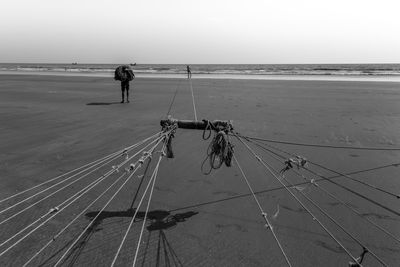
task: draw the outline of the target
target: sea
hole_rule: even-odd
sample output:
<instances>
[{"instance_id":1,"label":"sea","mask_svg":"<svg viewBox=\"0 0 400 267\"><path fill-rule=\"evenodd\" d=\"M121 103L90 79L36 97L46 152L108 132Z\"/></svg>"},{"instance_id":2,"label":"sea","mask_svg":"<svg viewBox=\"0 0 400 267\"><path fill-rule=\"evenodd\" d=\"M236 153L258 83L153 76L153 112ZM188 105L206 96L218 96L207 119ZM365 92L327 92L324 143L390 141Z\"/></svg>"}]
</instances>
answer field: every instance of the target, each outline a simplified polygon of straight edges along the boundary
<instances>
[{"instance_id":1,"label":"sea","mask_svg":"<svg viewBox=\"0 0 400 267\"><path fill-rule=\"evenodd\" d=\"M235 78L258 79L264 79L280 77L310 77L313 79L317 77L326 79L330 77L334 78L360 78L373 77L377 79L400 80L400 64L194 64L190 66L193 74L192 78ZM118 64L91 64L69 63L52 64L42 63L0 63L0 73L19 73L21 74L38 73L74 75L99 76L107 77L113 75L115 68L119 66ZM181 77L186 75L186 65L180 64L141 64L129 64L137 77L164 77L168 78Z\"/></svg>"}]
</instances>

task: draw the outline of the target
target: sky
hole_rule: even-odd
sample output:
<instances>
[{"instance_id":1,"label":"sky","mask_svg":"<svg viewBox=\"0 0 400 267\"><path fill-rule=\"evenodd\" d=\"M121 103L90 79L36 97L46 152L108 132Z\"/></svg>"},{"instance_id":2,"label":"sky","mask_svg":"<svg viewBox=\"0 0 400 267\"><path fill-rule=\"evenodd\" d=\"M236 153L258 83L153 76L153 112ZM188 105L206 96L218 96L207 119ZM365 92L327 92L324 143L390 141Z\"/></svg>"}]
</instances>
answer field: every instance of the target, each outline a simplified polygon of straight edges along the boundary
<instances>
[{"instance_id":1,"label":"sky","mask_svg":"<svg viewBox=\"0 0 400 267\"><path fill-rule=\"evenodd\" d=\"M400 63L400 1L394 0L272 0L195 0L15 0L9 1L1 0L0 19L0 62L21 63L129 63L134 62L146 64L260 64L353 63Z\"/></svg>"}]
</instances>

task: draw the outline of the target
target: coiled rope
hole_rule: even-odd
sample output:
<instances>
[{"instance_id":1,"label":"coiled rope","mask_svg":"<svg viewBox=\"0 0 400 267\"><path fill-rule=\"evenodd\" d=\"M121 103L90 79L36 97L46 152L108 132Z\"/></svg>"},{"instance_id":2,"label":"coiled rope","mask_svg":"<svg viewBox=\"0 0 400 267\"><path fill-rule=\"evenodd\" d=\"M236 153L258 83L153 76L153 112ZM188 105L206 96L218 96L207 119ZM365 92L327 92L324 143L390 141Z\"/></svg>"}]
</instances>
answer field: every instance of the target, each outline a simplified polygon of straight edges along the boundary
<instances>
[{"instance_id":1,"label":"coiled rope","mask_svg":"<svg viewBox=\"0 0 400 267\"><path fill-rule=\"evenodd\" d=\"M206 175L210 174L212 170L219 169L224 163L228 167L232 166L231 165L234 149L233 151L233 146L230 141L228 133L232 129L228 126L219 128L213 125L208 121L206 127L203 132L203 140L208 140L211 136L211 132L213 129L215 133L213 138L207 149L207 155L202 163L201 167L202 173ZM204 169L205 164L208 160L210 168L206 172ZM207 130L209 133L208 135L206 134Z\"/></svg>"}]
</instances>

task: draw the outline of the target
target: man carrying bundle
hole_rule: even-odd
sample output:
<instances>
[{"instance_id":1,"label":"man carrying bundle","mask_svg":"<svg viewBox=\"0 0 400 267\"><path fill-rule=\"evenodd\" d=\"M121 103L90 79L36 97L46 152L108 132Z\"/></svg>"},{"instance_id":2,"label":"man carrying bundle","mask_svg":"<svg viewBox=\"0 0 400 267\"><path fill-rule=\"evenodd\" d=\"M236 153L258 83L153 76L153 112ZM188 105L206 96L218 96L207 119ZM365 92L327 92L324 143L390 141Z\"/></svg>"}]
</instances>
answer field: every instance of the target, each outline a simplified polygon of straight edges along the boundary
<instances>
[{"instance_id":1,"label":"man carrying bundle","mask_svg":"<svg viewBox=\"0 0 400 267\"><path fill-rule=\"evenodd\" d=\"M126 90L126 102L129 103L129 82L133 80L135 77L134 73L133 72L129 67L129 66L124 65L116 68L115 72L114 79L117 80L121 81L121 85L122 99L121 103L124 103L124 96ZM136 63L132 65L136 65Z\"/></svg>"}]
</instances>

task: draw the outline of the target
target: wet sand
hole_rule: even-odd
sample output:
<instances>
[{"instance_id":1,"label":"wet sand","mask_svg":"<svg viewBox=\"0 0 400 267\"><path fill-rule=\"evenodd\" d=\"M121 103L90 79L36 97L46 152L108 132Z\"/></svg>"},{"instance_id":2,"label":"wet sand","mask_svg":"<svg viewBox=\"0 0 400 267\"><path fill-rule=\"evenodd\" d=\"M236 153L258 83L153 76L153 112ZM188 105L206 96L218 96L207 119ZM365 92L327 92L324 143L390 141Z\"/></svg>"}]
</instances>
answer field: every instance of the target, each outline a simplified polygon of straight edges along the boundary
<instances>
[{"instance_id":1,"label":"wet sand","mask_svg":"<svg viewBox=\"0 0 400 267\"><path fill-rule=\"evenodd\" d=\"M123 148L159 131L159 121L165 117L174 94L178 90L171 112L175 118L194 119L188 80L138 78L131 85L131 104L120 104L119 84L108 78L23 75L0 75L0 199ZM264 225L264 221L236 165L230 168L224 167L205 176L200 168L210 141L203 141L201 131L179 129L173 141L175 158L162 161L150 209L155 218L165 218L166 214L178 216L168 218L183 218L145 230L137 264L141 266L175 265L192 266L285 266L285 261L271 233ZM193 87L199 119L232 119L236 130L244 135L281 140L323 144L374 147L400 147L400 83L341 81L301 81L193 79ZM349 257L284 189L279 189L279 183L259 165L238 141L234 140L236 155L255 191L263 191L256 195L272 222L278 237L293 266L348 266ZM138 186L137 179L122 191L106 210L105 217L74 248L64 265L85 266L109 266L114 256L132 216L129 208ZM400 261L400 245L316 189L311 187L303 191L392 267ZM348 150L277 145L281 149L302 155L311 160L341 172L353 172L400 162L400 152ZM365 216L400 238L399 200L339 177L336 181L391 208L394 212L383 209L355 195L322 181L320 185L352 205ZM105 183L64 212L57 215L53 221L0 258L1 266L21 265L93 199L99 195L110 183ZM83 183L46 200L32 210L2 225L0 237L2 241L82 187ZM34 262L34 266L54 264L89 222L89 215L81 218ZM357 174L353 177L400 194L399 167L391 166ZM319 213L304 197L300 197L352 254L358 256L361 252L360 246ZM132 264L141 223L138 219L116 263L121 266ZM112 193L111 191L89 211L93 213L100 210ZM278 169L283 167L260 150L256 151ZM364 261L365 266L379 266L368 253ZM297 177L287 173L287 178L294 182L303 182ZM335 175L312 166L313 169L330 177ZM1 210L14 202L0 203ZM17 210L0 215L2 220ZM278 209L279 213L275 220L271 217Z\"/></svg>"}]
</instances>

